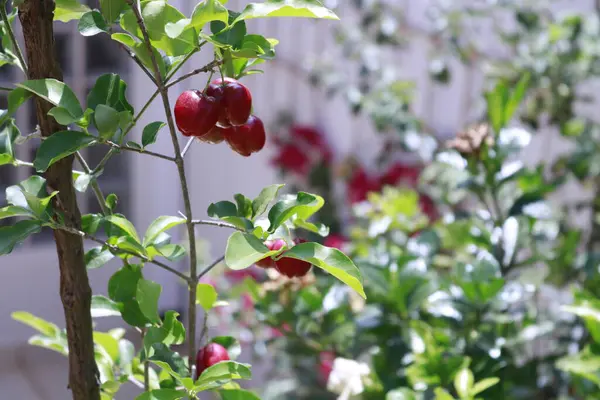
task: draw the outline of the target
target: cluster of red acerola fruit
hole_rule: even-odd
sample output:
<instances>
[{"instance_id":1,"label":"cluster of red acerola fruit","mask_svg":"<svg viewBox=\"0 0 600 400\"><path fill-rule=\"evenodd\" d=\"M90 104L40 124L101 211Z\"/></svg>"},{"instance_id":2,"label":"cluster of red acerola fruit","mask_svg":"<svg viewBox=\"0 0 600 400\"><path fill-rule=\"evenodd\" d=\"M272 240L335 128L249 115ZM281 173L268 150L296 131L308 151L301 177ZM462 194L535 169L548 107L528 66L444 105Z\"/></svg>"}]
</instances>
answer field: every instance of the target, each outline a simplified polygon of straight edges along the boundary
<instances>
[{"instance_id":1,"label":"cluster of red acerola fruit","mask_svg":"<svg viewBox=\"0 0 600 400\"><path fill-rule=\"evenodd\" d=\"M285 257L285 250L277 261L270 256L262 259L256 262L257 266L265 269L274 268L281 274L290 278L295 277L302 277L306 275L311 268L311 263L293 258ZM270 251L277 251L287 246L286 242L282 239L276 239L274 240L268 240L264 243ZM300 239L296 239L295 244L303 243L306 240Z\"/></svg>"},{"instance_id":2,"label":"cluster of red acerola fruit","mask_svg":"<svg viewBox=\"0 0 600 400\"><path fill-rule=\"evenodd\" d=\"M178 97L174 111L176 123L180 131L186 136L193 136L204 142L216 144L225 140L234 151L243 156L247 157L259 151L264 147L266 140L264 125L258 117L251 115L252 105L252 97L248 88L233 78L216 79L209 84L204 92L197 90L187 90Z\"/></svg>"}]
</instances>

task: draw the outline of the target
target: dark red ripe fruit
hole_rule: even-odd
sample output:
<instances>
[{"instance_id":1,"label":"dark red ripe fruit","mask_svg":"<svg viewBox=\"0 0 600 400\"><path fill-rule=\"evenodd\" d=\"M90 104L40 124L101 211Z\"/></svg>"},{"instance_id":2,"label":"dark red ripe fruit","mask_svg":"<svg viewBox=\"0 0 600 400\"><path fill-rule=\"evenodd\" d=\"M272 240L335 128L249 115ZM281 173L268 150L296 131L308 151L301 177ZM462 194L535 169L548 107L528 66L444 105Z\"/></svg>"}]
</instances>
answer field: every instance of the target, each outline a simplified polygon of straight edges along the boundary
<instances>
[{"instance_id":1,"label":"dark red ripe fruit","mask_svg":"<svg viewBox=\"0 0 600 400\"><path fill-rule=\"evenodd\" d=\"M225 138L224 134L222 133L227 129L232 129L230 128L222 128L218 126L215 125L211 130L202 136L197 138L199 139L198 140L208 143L213 144L217 144L222 142Z\"/></svg>"},{"instance_id":2,"label":"dark red ripe fruit","mask_svg":"<svg viewBox=\"0 0 600 400\"><path fill-rule=\"evenodd\" d=\"M247 151L248 149L251 153L255 153L263 149L266 142L266 135L264 126L262 121L258 117L254 116L250 116L245 124L236 128L237 132L237 135L245 137L244 138Z\"/></svg>"},{"instance_id":3,"label":"dark red ripe fruit","mask_svg":"<svg viewBox=\"0 0 600 400\"><path fill-rule=\"evenodd\" d=\"M206 90L207 95L214 97L218 100L221 108L219 118L219 125L223 127L227 127L231 125L238 126L245 124L250 115L252 107L252 97L248 88L234 79L230 78L226 78L223 80L219 79L212 82Z\"/></svg>"},{"instance_id":4,"label":"dark red ripe fruit","mask_svg":"<svg viewBox=\"0 0 600 400\"><path fill-rule=\"evenodd\" d=\"M174 110L176 123L180 131L187 136L201 136L207 133L214 127L218 119L219 113L218 103L215 98L203 95L200 91L193 90L184 91L178 98Z\"/></svg>"},{"instance_id":5,"label":"dark red ripe fruit","mask_svg":"<svg viewBox=\"0 0 600 400\"><path fill-rule=\"evenodd\" d=\"M200 376L201 373L208 368L222 361L230 360L227 349L221 345L216 343L211 343L206 346L198 351L196 358L196 366L197 376Z\"/></svg>"},{"instance_id":6,"label":"dark red ripe fruit","mask_svg":"<svg viewBox=\"0 0 600 400\"><path fill-rule=\"evenodd\" d=\"M282 239L276 239L274 240L269 240L264 243L269 250L279 250L285 246L286 246L286 242ZM267 257L256 262L256 266L267 269L270 268L275 268L275 262L271 257Z\"/></svg>"},{"instance_id":7,"label":"dark red ripe fruit","mask_svg":"<svg viewBox=\"0 0 600 400\"><path fill-rule=\"evenodd\" d=\"M303 277L308 273L311 268L311 264L302 260L298 260L293 258L283 257L276 261L275 262L275 266L278 272L290 278L295 277Z\"/></svg>"}]
</instances>

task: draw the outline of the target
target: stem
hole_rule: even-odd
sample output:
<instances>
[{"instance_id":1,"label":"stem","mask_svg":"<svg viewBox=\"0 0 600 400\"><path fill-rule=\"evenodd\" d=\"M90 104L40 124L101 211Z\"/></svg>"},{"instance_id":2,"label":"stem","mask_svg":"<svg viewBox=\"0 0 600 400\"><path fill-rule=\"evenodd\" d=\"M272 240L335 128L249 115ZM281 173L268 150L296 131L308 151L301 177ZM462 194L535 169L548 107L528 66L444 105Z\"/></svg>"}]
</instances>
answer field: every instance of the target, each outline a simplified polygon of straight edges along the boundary
<instances>
[{"instance_id":1,"label":"stem","mask_svg":"<svg viewBox=\"0 0 600 400\"><path fill-rule=\"evenodd\" d=\"M192 223L196 225L206 225L234 229L243 232L245 232L245 230L238 227L232 224L224 222L219 221L201 220L193 220Z\"/></svg>"},{"instance_id":2,"label":"stem","mask_svg":"<svg viewBox=\"0 0 600 400\"><path fill-rule=\"evenodd\" d=\"M6 27L10 39L13 44L15 52L23 70L26 76L28 76L28 68L18 42L15 36L6 12L6 5L7 1L4 0L0 8L0 14L3 21Z\"/></svg>"},{"instance_id":3,"label":"stem","mask_svg":"<svg viewBox=\"0 0 600 400\"><path fill-rule=\"evenodd\" d=\"M108 152L106 157L107 161L115 150L121 150L134 152L139 154L143 154L151 156L173 162L175 162L175 158L173 157L158 153L142 149L139 149L132 147L120 145L113 142L107 141L106 144L112 147L111 151ZM95 168L95 172L96 171L103 167L107 162L102 162Z\"/></svg>"},{"instance_id":4,"label":"stem","mask_svg":"<svg viewBox=\"0 0 600 400\"><path fill-rule=\"evenodd\" d=\"M181 153L181 157L183 158L187 152L191 147L191 146L193 143L195 138L190 138L186 144L184 148Z\"/></svg>"},{"instance_id":5,"label":"stem","mask_svg":"<svg viewBox=\"0 0 600 400\"><path fill-rule=\"evenodd\" d=\"M100 187L95 177L91 180L90 184L103 214L106 215L111 215L112 213L110 209L106 205L106 200ZM93 175L97 171L92 171L87 163L79 151L78 150L75 154L85 173L89 175Z\"/></svg>"},{"instance_id":6,"label":"stem","mask_svg":"<svg viewBox=\"0 0 600 400\"><path fill-rule=\"evenodd\" d=\"M136 54L131 51L128 47L121 43L119 43L119 46L127 52L128 54L134 61L143 71L154 84L156 84L155 78L152 75L137 56Z\"/></svg>"},{"instance_id":7,"label":"stem","mask_svg":"<svg viewBox=\"0 0 600 400\"><path fill-rule=\"evenodd\" d=\"M144 391L147 392L149 391L149 364L148 359L144 360ZM146 334L146 329L142 329L141 333L142 343L144 342L144 338Z\"/></svg>"},{"instance_id":8,"label":"stem","mask_svg":"<svg viewBox=\"0 0 600 400\"><path fill-rule=\"evenodd\" d=\"M162 99L175 154L175 161L178 170L182 191L186 218L187 220L186 224L190 246L190 276L188 280L189 295L188 298L188 351L189 363L190 369L194 362L196 348L195 344L196 336L196 283L195 279L197 272L197 260L195 232L192 215L192 211L183 158L181 156L181 151L177 135L177 130L174 122L168 95L168 89L164 84L146 27L143 20L139 7L135 5L133 0L127 0L135 15L151 58L154 72L155 80Z\"/></svg>"},{"instance_id":9,"label":"stem","mask_svg":"<svg viewBox=\"0 0 600 400\"><path fill-rule=\"evenodd\" d=\"M13 90L13 89L6 87L0 86L0 91L9 91L9 92Z\"/></svg>"},{"instance_id":10,"label":"stem","mask_svg":"<svg viewBox=\"0 0 600 400\"><path fill-rule=\"evenodd\" d=\"M223 256L214 261L202 271L198 274L196 281L198 281L204 276L208 273L215 267L222 262L225 258L224 254Z\"/></svg>"},{"instance_id":11,"label":"stem","mask_svg":"<svg viewBox=\"0 0 600 400\"><path fill-rule=\"evenodd\" d=\"M167 89L195 75L208 72L219 66L223 63L223 60L215 60L201 68L197 69L185 74L173 81L168 83L166 86Z\"/></svg>"}]
</instances>

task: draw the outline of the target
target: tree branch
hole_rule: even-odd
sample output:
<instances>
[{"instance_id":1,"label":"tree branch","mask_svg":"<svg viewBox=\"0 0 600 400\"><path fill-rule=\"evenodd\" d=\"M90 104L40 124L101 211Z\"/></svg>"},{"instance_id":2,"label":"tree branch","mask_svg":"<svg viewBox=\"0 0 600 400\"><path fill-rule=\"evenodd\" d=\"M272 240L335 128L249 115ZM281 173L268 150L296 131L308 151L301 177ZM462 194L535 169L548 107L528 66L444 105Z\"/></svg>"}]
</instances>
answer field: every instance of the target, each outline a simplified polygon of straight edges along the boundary
<instances>
[{"instance_id":1,"label":"tree branch","mask_svg":"<svg viewBox=\"0 0 600 400\"><path fill-rule=\"evenodd\" d=\"M106 200L104 195L96 179L94 177L90 183L90 184L103 214L108 215L112 214L111 210L106 206ZM93 172L79 151L75 153L77 159L81 165L85 173L89 175L93 175L94 171Z\"/></svg>"},{"instance_id":2,"label":"tree branch","mask_svg":"<svg viewBox=\"0 0 600 400\"><path fill-rule=\"evenodd\" d=\"M170 156L146 150L127 146L120 145L116 143L109 141L103 142L110 146L114 149L128 151L155 157L158 158L173 162L175 162L175 158Z\"/></svg>"},{"instance_id":3,"label":"tree branch","mask_svg":"<svg viewBox=\"0 0 600 400\"><path fill-rule=\"evenodd\" d=\"M197 225L203 225L214 226L218 227L229 228L237 230L241 232L246 232L245 230L238 227L232 224L220 221L202 220L192 220L192 224Z\"/></svg>"},{"instance_id":4,"label":"tree branch","mask_svg":"<svg viewBox=\"0 0 600 400\"><path fill-rule=\"evenodd\" d=\"M201 68L192 71L170 82L166 86L167 89L191 77L201 73L206 73L211 71L215 68L223 64L223 60L215 60Z\"/></svg>"},{"instance_id":5,"label":"tree branch","mask_svg":"<svg viewBox=\"0 0 600 400\"><path fill-rule=\"evenodd\" d=\"M163 81L148 33L141 14L140 8L135 4L133 0L127 0L136 18L152 61L154 77L161 96L173 145L175 156L175 162L177 166L182 192L186 217L187 221L186 224L190 246L190 279L195 278L197 269L197 259L195 237L195 231L194 224L190 223L193 221L191 204L185 171L184 162L181 156L181 151L177 135L177 130L174 122L168 95L168 90ZM194 363L196 348L196 283L189 283L188 310L188 356L190 368Z\"/></svg>"},{"instance_id":6,"label":"tree branch","mask_svg":"<svg viewBox=\"0 0 600 400\"><path fill-rule=\"evenodd\" d=\"M19 44L15 36L11 25L6 12L6 6L7 0L3 0L0 9L0 14L5 26L9 36L11 42L12 42L15 52L20 63L22 69L26 76L28 76L28 69L27 64L24 57Z\"/></svg>"},{"instance_id":7,"label":"tree branch","mask_svg":"<svg viewBox=\"0 0 600 400\"><path fill-rule=\"evenodd\" d=\"M214 261L202 271L199 273L196 280L199 281L199 280L213 269L225 259L225 257L224 255Z\"/></svg>"}]
</instances>

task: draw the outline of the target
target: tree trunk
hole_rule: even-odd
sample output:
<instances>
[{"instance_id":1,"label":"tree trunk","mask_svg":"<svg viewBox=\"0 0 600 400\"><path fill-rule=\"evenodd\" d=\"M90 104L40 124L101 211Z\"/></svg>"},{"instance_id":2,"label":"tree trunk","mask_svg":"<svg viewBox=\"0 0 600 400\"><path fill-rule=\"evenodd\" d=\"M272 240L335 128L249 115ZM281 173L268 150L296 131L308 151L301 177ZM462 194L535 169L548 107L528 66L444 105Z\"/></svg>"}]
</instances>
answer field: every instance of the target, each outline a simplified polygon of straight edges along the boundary
<instances>
[{"instance_id":1,"label":"tree trunk","mask_svg":"<svg viewBox=\"0 0 600 400\"><path fill-rule=\"evenodd\" d=\"M82 237L55 229L54 234L59 262L60 276L60 293L65 315L69 354L69 385L74 400L99 400L100 396L97 367L95 362L94 353L92 320L90 312L91 298L91 291L84 259L84 253ZM62 72L57 60L53 28L54 0L26 0L19 8L19 18L21 22L24 36L27 58L29 79L53 78L63 80ZM45 174L48 186L60 192L53 200L54 211L63 215L66 226L81 230L81 216L76 199L72 178L73 157L68 157L52 165ZM42 135L47 137L64 128L46 114L53 105L38 97L35 100L37 119Z\"/></svg>"}]
</instances>

